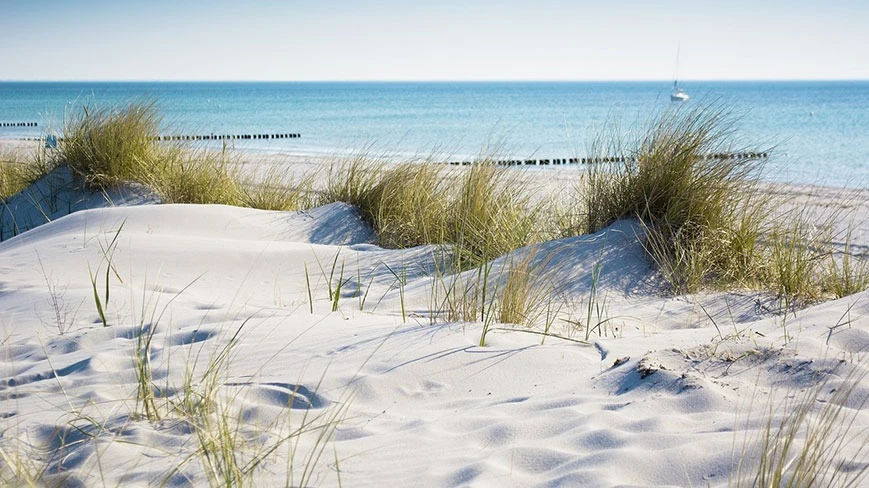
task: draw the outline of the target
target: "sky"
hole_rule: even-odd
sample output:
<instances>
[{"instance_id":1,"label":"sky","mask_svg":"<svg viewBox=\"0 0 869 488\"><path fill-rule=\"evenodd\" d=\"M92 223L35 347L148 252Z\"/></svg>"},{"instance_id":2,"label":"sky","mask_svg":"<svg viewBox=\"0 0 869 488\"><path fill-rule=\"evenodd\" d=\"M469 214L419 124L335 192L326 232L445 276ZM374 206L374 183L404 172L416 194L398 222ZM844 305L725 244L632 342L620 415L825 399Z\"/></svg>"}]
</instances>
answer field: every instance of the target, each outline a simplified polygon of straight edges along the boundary
<instances>
[{"instance_id":1,"label":"sky","mask_svg":"<svg viewBox=\"0 0 869 488\"><path fill-rule=\"evenodd\" d=\"M0 80L185 80L318 81L385 80L659 80L762 80L869 79L869 0L732 0L728 1L618 0L613 1L557 0L444 0L420 2L393 0L253 0L249 1L195 0L108 1L104 0L0 0Z\"/></svg>"}]
</instances>

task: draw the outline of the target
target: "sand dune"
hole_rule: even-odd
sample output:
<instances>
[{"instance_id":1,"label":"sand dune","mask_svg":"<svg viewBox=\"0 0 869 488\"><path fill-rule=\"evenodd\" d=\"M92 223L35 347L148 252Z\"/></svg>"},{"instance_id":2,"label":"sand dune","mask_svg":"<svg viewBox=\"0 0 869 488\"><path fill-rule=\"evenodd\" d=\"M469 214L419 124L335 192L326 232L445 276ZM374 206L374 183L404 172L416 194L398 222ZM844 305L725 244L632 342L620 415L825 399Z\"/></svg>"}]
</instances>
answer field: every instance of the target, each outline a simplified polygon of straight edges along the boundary
<instances>
[{"instance_id":1,"label":"sand dune","mask_svg":"<svg viewBox=\"0 0 869 488\"><path fill-rule=\"evenodd\" d=\"M869 348L869 300L866 292L813 306L786 317L768 312L763 294L746 291L663 297L637 238L641 228L631 221L620 221L597 234L543 243L533 257L558 291L552 301L577 321L585 319L594 267L602 266L597 290L602 326L587 344L529 333L520 326L490 324L485 348L478 345L485 324L432 319L435 246L390 251L376 246L374 234L348 204L334 204L302 212L271 212L211 205L153 205L154 198L132 187L117 195L67 194L47 225L10 203L6 209L24 232L0 242L0 404L4 479L26 480L30 474L57 485L202 485L223 472L215 438L233 446L228 455L240 467L250 467L254 485L377 486L726 486L753 479L760 439L770 418L779 422L809 393L814 414L836 401L844 402L831 440L849 439L835 460L857 458L830 470L844 472L866 468L866 454L859 455L869 423L866 353ZM137 371L145 358L153 381L146 384L158 413L149 421ZM551 332L584 341L585 333L559 317ZM493 261L491 277L497 281L510 256ZM849 384L856 384L847 399L833 398ZM329 296L339 281L343 284L337 301Z\"/></svg>"}]
</instances>

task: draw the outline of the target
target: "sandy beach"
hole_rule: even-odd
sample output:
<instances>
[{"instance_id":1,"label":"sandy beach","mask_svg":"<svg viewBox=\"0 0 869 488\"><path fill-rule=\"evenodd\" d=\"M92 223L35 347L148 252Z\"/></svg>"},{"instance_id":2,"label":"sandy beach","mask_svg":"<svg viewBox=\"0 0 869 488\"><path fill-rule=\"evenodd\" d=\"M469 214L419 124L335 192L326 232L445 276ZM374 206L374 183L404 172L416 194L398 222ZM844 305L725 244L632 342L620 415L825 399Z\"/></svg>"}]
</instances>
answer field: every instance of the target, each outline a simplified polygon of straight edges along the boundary
<instances>
[{"instance_id":1,"label":"sandy beach","mask_svg":"<svg viewBox=\"0 0 869 488\"><path fill-rule=\"evenodd\" d=\"M196 486L219 484L229 470L247 471L256 486L659 486L754 486L764 443L791 420L797 445L820 436L824 477L859 475L867 470L869 291L813 304L789 313L776 313L770 294L751 290L710 291L676 296L662 291L642 246L643 229L633 220L620 220L598 233L544 242L534 249L539 272L554 289L541 328L477 321L449 321L432 314L445 278L434 273L437 246L385 250L354 207L341 202L293 213L213 205L163 205L143 187L126 186L109 195L71 189L49 203L37 186L7 201L0 245L0 473L6 482L55 486ZM768 191L819 216L838 215L852 235L834 244L863 250L869 245L869 191L769 184ZM517 170L551 194L570 186L578 168ZM280 162L303 174L323 163L306 155L243 156L248 168ZM521 249L491 261L492 283L530 249ZM823 415L838 415L822 436ZM12 238L11 221L28 228ZM805 424L793 419L804 404ZM848 486L867 486L864 475ZM784 456L792 463L800 448Z\"/></svg>"}]
</instances>

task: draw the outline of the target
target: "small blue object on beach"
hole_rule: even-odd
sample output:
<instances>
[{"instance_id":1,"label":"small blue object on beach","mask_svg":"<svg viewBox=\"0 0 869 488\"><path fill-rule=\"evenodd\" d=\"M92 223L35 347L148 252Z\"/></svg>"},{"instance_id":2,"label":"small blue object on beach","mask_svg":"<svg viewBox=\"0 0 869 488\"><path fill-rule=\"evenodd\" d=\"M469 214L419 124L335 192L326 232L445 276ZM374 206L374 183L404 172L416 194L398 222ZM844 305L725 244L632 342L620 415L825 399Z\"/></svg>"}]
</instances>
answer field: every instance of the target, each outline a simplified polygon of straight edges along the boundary
<instances>
[{"instance_id":1,"label":"small blue object on beach","mask_svg":"<svg viewBox=\"0 0 869 488\"><path fill-rule=\"evenodd\" d=\"M50 149L56 149L57 147L57 137L53 135L48 135L45 139L45 148Z\"/></svg>"}]
</instances>

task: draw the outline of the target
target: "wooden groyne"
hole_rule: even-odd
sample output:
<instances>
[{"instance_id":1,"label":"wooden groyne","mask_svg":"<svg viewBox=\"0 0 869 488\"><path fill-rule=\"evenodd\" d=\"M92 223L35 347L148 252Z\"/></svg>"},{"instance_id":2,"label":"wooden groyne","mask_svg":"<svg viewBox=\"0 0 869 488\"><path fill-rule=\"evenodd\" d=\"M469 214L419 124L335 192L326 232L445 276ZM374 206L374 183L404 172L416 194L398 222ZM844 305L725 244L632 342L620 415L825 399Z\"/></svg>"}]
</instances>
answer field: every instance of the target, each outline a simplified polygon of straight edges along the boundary
<instances>
[{"instance_id":1,"label":"wooden groyne","mask_svg":"<svg viewBox=\"0 0 869 488\"><path fill-rule=\"evenodd\" d=\"M296 133L259 134L215 134L188 135L165 135L159 136L155 139L162 141L185 140L249 140L272 139L283 139L300 138L302 134Z\"/></svg>"},{"instance_id":2,"label":"wooden groyne","mask_svg":"<svg viewBox=\"0 0 869 488\"><path fill-rule=\"evenodd\" d=\"M637 162L637 158L629 157L614 157L557 158L553 159L534 159L482 161L500 166L553 166L586 164L611 163L628 163ZM765 159L769 157L769 153L765 152L742 152L738 153L716 153L704 155L704 158L712 160L716 159L720 160L737 159L751 160L758 159ZM446 164L457 166L468 166L480 163L471 161L451 161Z\"/></svg>"},{"instance_id":3,"label":"wooden groyne","mask_svg":"<svg viewBox=\"0 0 869 488\"><path fill-rule=\"evenodd\" d=\"M166 135L156 136L153 140L162 141L189 141L212 140L218 140L222 141L229 140L253 140L276 139L285 139L300 138L302 134L296 133L279 133L275 134L211 134L189 135ZM35 141L49 140L45 137L25 137L20 140ZM63 141L64 137L55 137L53 141Z\"/></svg>"},{"instance_id":4,"label":"wooden groyne","mask_svg":"<svg viewBox=\"0 0 869 488\"><path fill-rule=\"evenodd\" d=\"M0 122L0 127L37 127L39 123L35 122Z\"/></svg>"}]
</instances>

